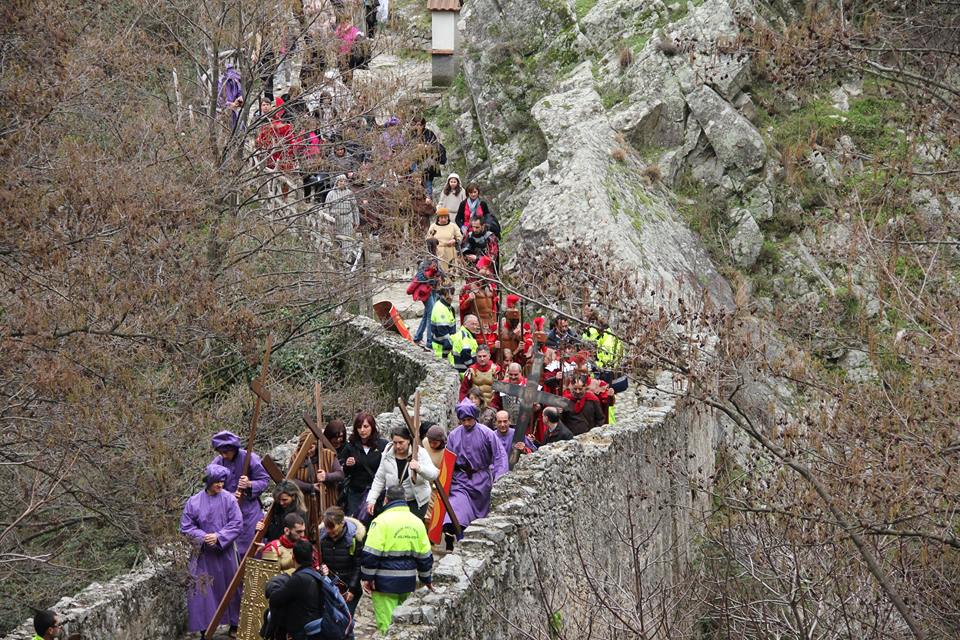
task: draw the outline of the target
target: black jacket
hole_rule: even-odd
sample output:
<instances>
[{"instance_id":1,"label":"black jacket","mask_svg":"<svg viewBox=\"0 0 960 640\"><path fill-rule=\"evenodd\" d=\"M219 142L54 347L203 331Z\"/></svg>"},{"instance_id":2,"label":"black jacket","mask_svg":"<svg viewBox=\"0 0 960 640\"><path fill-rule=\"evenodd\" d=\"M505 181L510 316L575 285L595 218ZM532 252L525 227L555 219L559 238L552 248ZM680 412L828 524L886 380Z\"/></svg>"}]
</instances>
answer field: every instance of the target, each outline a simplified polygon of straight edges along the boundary
<instances>
[{"instance_id":1,"label":"black jacket","mask_svg":"<svg viewBox=\"0 0 960 640\"><path fill-rule=\"evenodd\" d=\"M303 572L303 568L298 568L284 586L272 594L269 600L271 612L295 640L300 640L304 638L303 627L309 622L321 617L323 612L320 588L315 579Z\"/></svg>"},{"instance_id":2,"label":"black jacket","mask_svg":"<svg viewBox=\"0 0 960 640\"><path fill-rule=\"evenodd\" d=\"M598 401L586 400L580 413L575 413L572 411L563 411L561 418L561 423L566 425L571 432L575 435L580 435L589 431L599 425L604 424L603 410Z\"/></svg>"},{"instance_id":3,"label":"black jacket","mask_svg":"<svg viewBox=\"0 0 960 640\"><path fill-rule=\"evenodd\" d=\"M480 200L478 207L483 214L483 222L487 230L495 235L499 240L501 233L501 227L499 222L486 201ZM463 200L460 204L455 218L455 222L459 228L463 228L466 214L467 200Z\"/></svg>"},{"instance_id":4,"label":"black jacket","mask_svg":"<svg viewBox=\"0 0 960 640\"><path fill-rule=\"evenodd\" d=\"M363 492L371 486L380 463L382 451L386 448L388 443L381 437L368 453L364 453L363 446L358 442L350 442L346 444L340 454L340 462L346 477L347 488L356 492ZM356 458L356 464L352 466L346 466L346 460L349 456Z\"/></svg>"},{"instance_id":5,"label":"black jacket","mask_svg":"<svg viewBox=\"0 0 960 640\"><path fill-rule=\"evenodd\" d=\"M557 427L552 433L548 430L544 439L544 445L550 444L556 442L570 440L574 437L572 432L564 425L562 420L557 426Z\"/></svg>"},{"instance_id":6,"label":"black jacket","mask_svg":"<svg viewBox=\"0 0 960 640\"><path fill-rule=\"evenodd\" d=\"M297 512L306 520L308 514L303 511L297 511L295 503L291 503L285 510L277 504L275 508L271 511L271 518L265 529L263 541L266 542L277 539L283 534L284 528L284 519L287 514Z\"/></svg>"},{"instance_id":7,"label":"black jacket","mask_svg":"<svg viewBox=\"0 0 960 640\"><path fill-rule=\"evenodd\" d=\"M561 343L580 345L582 341L580 339L569 327L565 333L557 333L556 329L551 329L547 335L546 346L552 349L558 349L561 345Z\"/></svg>"},{"instance_id":8,"label":"black jacket","mask_svg":"<svg viewBox=\"0 0 960 640\"><path fill-rule=\"evenodd\" d=\"M495 235L486 230L480 237L475 237L472 232L467 234L462 241L462 249L461 251L463 255L474 255L478 257L486 255L495 260L498 252L498 247Z\"/></svg>"},{"instance_id":9,"label":"black jacket","mask_svg":"<svg viewBox=\"0 0 960 640\"><path fill-rule=\"evenodd\" d=\"M348 520L345 524L345 530L338 540L333 540L324 529L321 533L319 545L322 561L330 570L330 578L336 585L338 577L357 598L361 594L360 573L360 557L363 546L363 540L356 539L356 529L349 530L356 525Z\"/></svg>"}]
</instances>

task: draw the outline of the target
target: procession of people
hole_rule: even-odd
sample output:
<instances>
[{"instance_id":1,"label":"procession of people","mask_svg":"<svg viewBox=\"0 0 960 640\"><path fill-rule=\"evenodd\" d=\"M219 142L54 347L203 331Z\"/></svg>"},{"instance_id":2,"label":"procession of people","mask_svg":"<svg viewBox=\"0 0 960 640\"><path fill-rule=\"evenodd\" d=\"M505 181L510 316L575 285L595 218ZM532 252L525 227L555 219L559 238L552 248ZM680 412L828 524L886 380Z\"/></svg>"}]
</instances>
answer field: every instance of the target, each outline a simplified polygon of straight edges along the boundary
<instances>
[{"instance_id":1,"label":"procession of people","mask_svg":"<svg viewBox=\"0 0 960 640\"><path fill-rule=\"evenodd\" d=\"M329 238L347 264L363 246L362 229L382 243L400 243L384 226L390 210L414 212L403 224L405 242L422 247L407 294L423 305L423 317L411 341L449 365L462 380L457 398L450 398L457 423L452 429L414 419L381 434L374 413L366 409L319 424L321 415L301 433L286 468L247 449L236 432L224 429L211 436L212 460L203 472L203 488L185 503L180 530L191 545L187 630L204 638L221 624L235 638L241 620L242 576L248 563L265 561L275 573L260 596L265 610L260 637L284 640L339 640L356 637L354 616L361 601L369 597L379 632L389 629L393 610L420 584L432 589L433 555L454 552L466 529L489 513L492 487L522 457L614 421L615 390L612 384L623 348L606 323L591 322L577 335L565 315L554 315L547 333L545 316L524 317L523 299L505 283L501 269L502 226L479 182L451 172L438 184L447 160L444 146L420 114L407 120L366 107L371 96L353 86L354 70L365 68L376 25L385 21L385 0L364 0L362 13L352 12L348 2L303 2L301 37L284 28L279 40L268 38L253 60L260 79L259 109L244 111L244 83L237 69L228 65L217 88L219 109L230 132L246 130L266 173L281 184L278 198L305 207L317 235ZM324 72L316 87L304 87L291 51ZM400 203L384 194L402 185L410 199Z\"/></svg>"}]
</instances>

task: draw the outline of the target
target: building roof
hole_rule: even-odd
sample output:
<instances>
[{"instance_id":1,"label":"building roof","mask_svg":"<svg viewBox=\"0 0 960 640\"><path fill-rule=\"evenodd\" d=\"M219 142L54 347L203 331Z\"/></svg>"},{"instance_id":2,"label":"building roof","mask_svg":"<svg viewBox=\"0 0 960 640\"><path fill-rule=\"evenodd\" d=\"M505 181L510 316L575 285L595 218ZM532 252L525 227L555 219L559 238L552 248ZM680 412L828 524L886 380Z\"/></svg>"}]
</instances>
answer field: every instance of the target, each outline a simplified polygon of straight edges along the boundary
<instances>
[{"instance_id":1,"label":"building roof","mask_svg":"<svg viewBox=\"0 0 960 640\"><path fill-rule=\"evenodd\" d=\"M427 5L428 10L435 11L459 11L461 7L460 0L428 0Z\"/></svg>"}]
</instances>

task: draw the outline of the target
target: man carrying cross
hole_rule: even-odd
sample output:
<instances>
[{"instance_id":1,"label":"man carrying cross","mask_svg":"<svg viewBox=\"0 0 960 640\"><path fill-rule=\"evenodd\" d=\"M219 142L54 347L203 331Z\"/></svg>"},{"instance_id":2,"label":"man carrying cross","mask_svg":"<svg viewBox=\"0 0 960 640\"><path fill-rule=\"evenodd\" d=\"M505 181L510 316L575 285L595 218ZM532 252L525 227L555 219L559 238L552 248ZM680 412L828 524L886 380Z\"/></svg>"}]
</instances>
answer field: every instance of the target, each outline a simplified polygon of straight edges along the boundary
<instances>
[{"instance_id":1,"label":"man carrying cross","mask_svg":"<svg viewBox=\"0 0 960 640\"><path fill-rule=\"evenodd\" d=\"M535 350L530 375L524 386L498 381L493 383L494 389L504 395L519 398L520 404L513 440L510 449L510 468L514 465L519 457L519 451L512 446L523 441L531 425L533 417L539 407L535 405L557 407L565 410L574 408L570 400L551 394L539 389L540 381L543 371L543 353L539 350Z\"/></svg>"},{"instance_id":2,"label":"man carrying cross","mask_svg":"<svg viewBox=\"0 0 960 640\"><path fill-rule=\"evenodd\" d=\"M237 548L243 552L248 548L256 533L256 525L263 517L263 509L260 503L260 495L268 487L269 475L263 466L259 456L242 448L240 437L230 431L220 431L212 437L212 448L219 454L211 463L226 468L229 474L225 481L224 490L235 495L243 516L243 528L237 540ZM249 470L246 476L243 472L247 456L249 459Z\"/></svg>"}]
</instances>

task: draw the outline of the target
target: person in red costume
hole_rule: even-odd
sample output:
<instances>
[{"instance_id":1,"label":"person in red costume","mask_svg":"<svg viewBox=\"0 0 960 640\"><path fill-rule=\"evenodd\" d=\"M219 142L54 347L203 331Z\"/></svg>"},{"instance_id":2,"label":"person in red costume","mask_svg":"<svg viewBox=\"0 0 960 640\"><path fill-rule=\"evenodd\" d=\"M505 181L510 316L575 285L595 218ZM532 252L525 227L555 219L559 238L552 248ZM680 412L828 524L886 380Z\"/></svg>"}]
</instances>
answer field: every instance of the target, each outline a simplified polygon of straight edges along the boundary
<instances>
[{"instance_id":1,"label":"person in red costume","mask_svg":"<svg viewBox=\"0 0 960 640\"><path fill-rule=\"evenodd\" d=\"M480 321L483 335L486 343L492 353L498 346L497 322L499 301L497 284L494 278L492 261L486 257L482 257L477 263L478 276L468 278L462 288L459 303L461 323L467 315L476 315Z\"/></svg>"},{"instance_id":2,"label":"person in red costume","mask_svg":"<svg viewBox=\"0 0 960 640\"><path fill-rule=\"evenodd\" d=\"M459 393L459 400L463 400L473 386L479 388L486 406L502 409L500 395L493 390L493 383L500 376L500 367L492 361L490 348L482 343L477 350L474 363L468 367L462 380Z\"/></svg>"},{"instance_id":3,"label":"person in red costume","mask_svg":"<svg viewBox=\"0 0 960 640\"><path fill-rule=\"evenodd\" d=\"M592 355L589 351L581 351L573 356L574 370L574 376L571 380L571 388L572 386L572 380L579 376L585 376L586 380L586 387L587 391L593 393L597 398L603 410L603 420L601 424L607 424L610 407L615 404L615 393L608 383L590 375Z\"/></svg>"},{"instance_id":4,"label":"person in red costume","mask_svg":"<svg viewBox=\"0 0 960 640\"><path fill-rule=\"evenodd\" d=\"M261 111L264 117L269 117L269 123L263 125L258 132L255 144L257 149L269 153L266 164L270 168L286 172L293 169L294 163L293 129L291 125L285 118L284 99L277 97L273 103L266 99L261 100Z\"/></svg>"}]
</instances>

